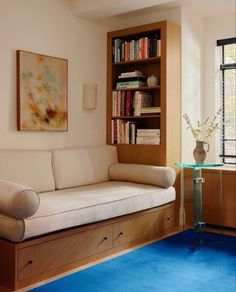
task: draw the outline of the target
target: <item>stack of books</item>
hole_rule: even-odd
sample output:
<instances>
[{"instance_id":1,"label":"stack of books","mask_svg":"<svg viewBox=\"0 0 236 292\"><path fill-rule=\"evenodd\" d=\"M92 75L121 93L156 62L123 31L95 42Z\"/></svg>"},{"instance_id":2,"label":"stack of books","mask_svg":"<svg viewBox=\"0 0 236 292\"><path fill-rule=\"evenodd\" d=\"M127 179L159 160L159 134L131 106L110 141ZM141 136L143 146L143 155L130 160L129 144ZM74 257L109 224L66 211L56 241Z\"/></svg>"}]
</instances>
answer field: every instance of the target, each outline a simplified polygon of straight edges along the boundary
<instances>
[{"instance_id":1,"label":"stack of books","mask_svg":"<svg viewBox=\"0 0 236 292\"><path fill-rule=\"evenodd\" d=\"M130 61L143 59L152 57L156 57L161 56L161 43L160 36L157 34L153 35L155 36L149 37L143 37L135 40L135 39L129 41L118 38L113 41L113 62L117 63L118 62L126 62Z\"/></svg>"},{"instance_id":2,"label":"stack of books","mask_svg":"<svg viewBox=\"0 0 236 292\"><path fill-rule=\"evenodd\" d=\"M131 72L125 72L118 76L118 80L116 85L116 89L123 89L140 87L147 86L147 81L146 83L147 77L142 74L142 72L138 71L133 71Z\"/></svg>"},{"instance_id":3,"label":"stack of books","mask_svg":"<svg viewBox=\"0 0 236 292\"><path fill-rule=\"evenodd\" d=\"M137 133L136 144L148 144L159 145L160 143L160 129L137 129Z\"/></svg>"},{"instance_id":4,"label":"stack of books","mask_svg":"<svg viewBox=\"0 0 236 292\"><path fill-rule=\"evenodd\" d=\"M145 108L150 108L152 105L152 96L149 92L139 91L129 91L131 90L123 91L115 91L115 89L112 93L112 117L133 116L141 116L142 114L142 110L145 106Z\"/></svg>"}]
</instances>

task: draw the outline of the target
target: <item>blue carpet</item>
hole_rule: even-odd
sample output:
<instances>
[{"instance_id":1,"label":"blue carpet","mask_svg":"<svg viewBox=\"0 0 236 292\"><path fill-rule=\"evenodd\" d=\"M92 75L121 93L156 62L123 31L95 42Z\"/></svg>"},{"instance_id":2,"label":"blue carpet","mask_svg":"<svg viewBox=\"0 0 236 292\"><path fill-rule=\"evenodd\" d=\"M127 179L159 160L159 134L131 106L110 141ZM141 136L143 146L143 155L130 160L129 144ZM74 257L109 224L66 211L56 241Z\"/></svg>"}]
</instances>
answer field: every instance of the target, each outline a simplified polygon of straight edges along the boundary
<instances>
[{"instance_id":1,"label":"blue carpet","mask_svg":"<svg viewBox=\"0 0 236 292\"><path fill-rule=\"evenodd\" d=\"M222 243L213 243L204 245L197 249L193 248L191 243L184 238L193 236L192 231L188 230L155 243L140 248L128 253L78 272L32 290L30 291L39 292L53 291L62 292L71 292L75 291L82 292L145 292L150 291L169 292L236 292L236 242L235 237L231 236L222 235L221 239ZM211 240L217 240L218 236L216 234L204 233Z\"/></svg>"}]
</instances>

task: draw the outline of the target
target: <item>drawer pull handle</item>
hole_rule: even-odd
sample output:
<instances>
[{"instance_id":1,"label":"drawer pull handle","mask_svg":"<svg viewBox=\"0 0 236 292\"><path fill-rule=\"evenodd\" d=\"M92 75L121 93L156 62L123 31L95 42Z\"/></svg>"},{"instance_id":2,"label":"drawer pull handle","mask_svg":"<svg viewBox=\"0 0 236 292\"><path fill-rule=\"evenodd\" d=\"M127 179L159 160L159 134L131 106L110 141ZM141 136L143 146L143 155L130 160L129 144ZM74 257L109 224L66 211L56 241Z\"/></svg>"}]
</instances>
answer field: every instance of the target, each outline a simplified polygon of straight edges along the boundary
<instances>
[{"instance_id":1,"label":"drawer pull handle","mask_svg":"<svg viewBox=\"0 0 236 292\"><path fill-rule=\"evenodd\" d=\"M28 264L33 264L33 262L34 261L30 260L29 259Z\"/></svg>"},{"instance_id":2,"label":"drawer pull handle","mask_svg":"<svg viewBox=\"0 0 236 292\"><path fill-rule=\"evenodd\" d=\"M167 220L170 220L170 217L168 217Z\"/></svg>"},{"instance_id":3,"label":"drawer pull handle","mask_svg":"<svg viewBox=\"0 0 236 292\"><path fill-rule=\"evenodd\" d=\"M125 233L121 232L118 234L118 237L124 234Z\"/></svg>"},{"instance_id":4,"label":"drawer pull handle","mask_svg":"<svg viewBox=\"0 0 236 292\"><path fill-rule=\"evenodd\" d=\"M108 240L108 237L104 237L101 242L102 243L107 240Z\"/></svg>"}]
</instances>

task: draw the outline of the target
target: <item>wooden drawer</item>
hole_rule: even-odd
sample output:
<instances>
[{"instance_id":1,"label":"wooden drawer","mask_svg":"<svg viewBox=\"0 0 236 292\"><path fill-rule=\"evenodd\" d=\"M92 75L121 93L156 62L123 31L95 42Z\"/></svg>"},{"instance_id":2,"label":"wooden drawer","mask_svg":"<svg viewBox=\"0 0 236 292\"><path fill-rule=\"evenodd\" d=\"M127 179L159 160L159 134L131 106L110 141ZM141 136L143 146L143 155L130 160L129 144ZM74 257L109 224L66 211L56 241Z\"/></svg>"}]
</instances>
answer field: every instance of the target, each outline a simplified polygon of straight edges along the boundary
<instances>
[{"instance_id":1,"label":"wooden drawer","mask_svg":"<svg viewBox=\"0 0 236 292\"><path fill-rule=\"evenodd\" d=\"M120 222L114 224L114 247L116 247L126 243L131 242L135 240L149 237L156 234L161 231L174 226L174 208L167 208L161 210L140 216L127 220Z\"/></svg>"},{"instance_id":2,"label":"wooden drawer","mask_svg":"<svg viewBox=\"0 0 236 292\"><path fill-rule=\"evenodd\" d=\"M18 280L22 280L64 265L75 262L81 259L112 248L113 230L112 225L108 225L95 229L93 229L63 238L53 240L19 250L17 256L18 263L17 266L17 274Z\"/></svg>"}]
</instances>

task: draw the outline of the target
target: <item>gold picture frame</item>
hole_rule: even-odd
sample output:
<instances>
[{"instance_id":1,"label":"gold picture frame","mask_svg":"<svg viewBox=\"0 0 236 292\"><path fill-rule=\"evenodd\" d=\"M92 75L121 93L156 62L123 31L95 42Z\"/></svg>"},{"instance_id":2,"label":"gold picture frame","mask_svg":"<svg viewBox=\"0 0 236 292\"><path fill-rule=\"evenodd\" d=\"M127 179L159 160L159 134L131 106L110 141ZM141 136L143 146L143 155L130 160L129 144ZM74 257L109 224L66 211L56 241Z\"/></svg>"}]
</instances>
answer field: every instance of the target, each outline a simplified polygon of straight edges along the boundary
<instances>
[{"instance_id":1,"label":"gold picture frame","mask_svg":"<svg viewBox=\"0 0 236 292\"><path fill-rule=\"evenodd\" d=\"M17 131L68 131L68 60L64 59L40 54L19 50L17 52Z\"/></svg>"}]
</instances>

